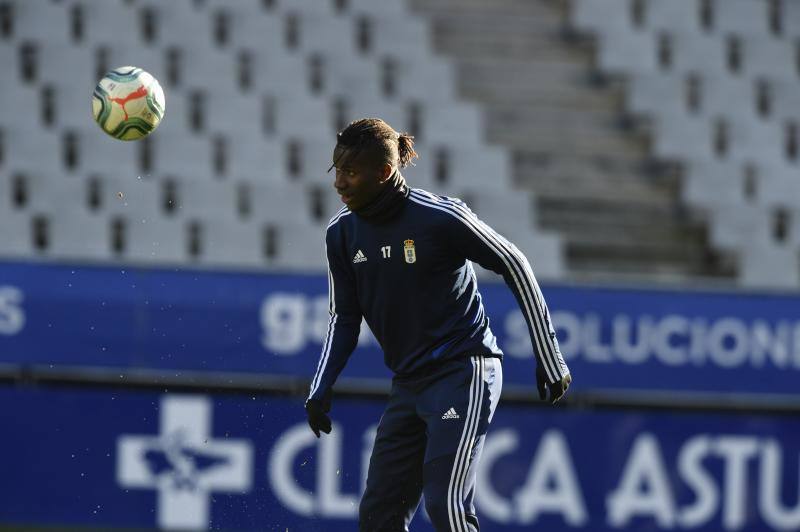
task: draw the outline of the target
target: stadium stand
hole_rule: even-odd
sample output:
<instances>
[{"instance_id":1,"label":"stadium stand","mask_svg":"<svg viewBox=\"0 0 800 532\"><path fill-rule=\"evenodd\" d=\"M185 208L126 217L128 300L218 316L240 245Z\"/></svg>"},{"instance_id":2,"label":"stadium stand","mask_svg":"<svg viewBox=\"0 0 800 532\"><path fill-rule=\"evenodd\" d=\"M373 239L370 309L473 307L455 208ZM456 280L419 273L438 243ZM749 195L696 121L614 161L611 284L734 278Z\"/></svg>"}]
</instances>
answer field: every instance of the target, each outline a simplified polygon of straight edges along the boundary
<instances>
[{"instance_id":1,"label":"stadium stand","mask_svg":"<svg viewBox=\"0 0 800 532\"><path fill-rule=\"evenodd\" d=\"M626 88L626 110L650 123L654 157L676 164L682 170L684 199L694 212L709 222L712 245L732 256L741 283L749 286L800 287L800 249L793 234L794 220L800 213L797 171L797 127L793 93L798 91L797 44L780 30L784 20L790 27L796 2L762 2L754 0L669 2L624 0L575 0L572 5L571 25L596 39L598 66L603 71L620 79Z\"/></svg>"},{"instance_id":2,"label":"stadium stand","mask_svg":"<svg viewBox=\"0 0 800 532\"><path fill-rule=\"evenodd\" d=\"M325 268L321 255L324 221L342 205L329 188L330 176L325 176L336 131L355 118L375 114L416 135L423 160L407 172L411 184L462 196L493 182L493 196L482 200L481 217L504 223L522 242L546 242L531 249L544 265L539 274L554 278L565 274L559 237L542 231L528 211L530 202L513 189L507 151L486 145L481 110L459 100L451 64L431 51L427 19L410 16L405 2L395 1L378 9L373 2L229 2L184 0L174 2L82 0L59 1L3 1L12 30L0 40L0 56L11 75L2 77L3 109L20 109L0 116L5 135L0 171L5 194L14 178L22 181L31 198L27 203L3 203L4 234L14 228L39 227L0 242L0 255L126 263L318 270ZM167 97L166 119L153 136L137 143L124 143L107 138L91 121L88 102L94 83L107 69L130 64L143 67L161 81ZM507 222L506 202L525 205L523 228ZM43 245L32 245L37 231L47 236ZM120 16L137 23L118 25Z\"/></svg>"},{"instance_id":3,"label":"stadium stand","mask_svg":"<svg viewBox=\"0 0 800 532\"><path fill-rule=\"evenodd\" d=\"M796 165L797 156L797 18L791 2L778 2L781 12L754 0L726 3L705 1L585 0L566 2L391 1L378 7L370 0L239 2L234 5L218 0L109 2L100 0L37 1L3 0L3 14L11 20L0 39L0 55L9 73L0 83L3 107L21 110L0 115L1 140L0 173L4 187L15 177L53 182L70 179L103 192L89 218L104 229L77 236L102 240L103 244L76 246L89 251L85 259L230 266L324 268L313 253L299 253L291 238L310 237L339 206L325 175L334 133L354 118L376 114L416 136L422 159L405 173L413 185L473 200L475 212L515 240L530 243L542 277L644 276L651 279L725 278L733 274L748 285L798 286ZM104 137L90 121L87 100L93 84L106 69L124 64L141 65L161 81L167 95L167 118L152 137L133 145ZM49 219L50 211L4 202L3 215L10 225ZM760 209L785 218L785 237L778 242L771 231L740 231L741 225L757 227ZM760 240L719 245L715 236L730 230ZM2 240L0 255L17 256L25 248L19 238ZM170 190L179 215L161 209L165 187ZM772 250L769 268L759 266L757 250ZM242 242L223 242L221 235L238 227ZM506 204L525 209L511 224ZM158 253L148 240L163 226ZM280 206L265 199L272 189L283 199ZM130 209L120 214L114 198L124 198ZM112 22L122 16L136 23L119 26ZM115 245L115 234L124 235L124 246ZM58 221L70 226L68 209ZM477 194L491 183L491 196ZM243 215L242 204L254 206Z\"/></svg>"}]
</instances>

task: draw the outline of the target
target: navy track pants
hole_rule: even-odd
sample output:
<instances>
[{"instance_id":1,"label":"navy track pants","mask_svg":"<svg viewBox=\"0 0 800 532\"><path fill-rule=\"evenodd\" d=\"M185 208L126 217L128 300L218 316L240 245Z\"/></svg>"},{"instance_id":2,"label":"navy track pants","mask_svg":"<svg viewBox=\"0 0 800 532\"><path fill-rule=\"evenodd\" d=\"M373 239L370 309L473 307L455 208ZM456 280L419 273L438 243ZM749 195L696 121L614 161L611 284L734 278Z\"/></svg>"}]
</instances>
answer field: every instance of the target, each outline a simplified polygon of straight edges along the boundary
<instances>
[{"instance_id":1,"label":"navy track pants","mask_svg":"<svg viewBox=\"0 0 800 532\"><path fill-rule=\"evenodd\" d=\"M478 532L479 526L474 504L476 469L487 430L497 404L502 386L502 368L500 359L472 356L448 361L428 375L414 380L394 379L388 404L379 424L369 466L366 487L359 509L359 532L406 532L424 492L425 508L437 532Z\"/></svg>"}]
</instances>

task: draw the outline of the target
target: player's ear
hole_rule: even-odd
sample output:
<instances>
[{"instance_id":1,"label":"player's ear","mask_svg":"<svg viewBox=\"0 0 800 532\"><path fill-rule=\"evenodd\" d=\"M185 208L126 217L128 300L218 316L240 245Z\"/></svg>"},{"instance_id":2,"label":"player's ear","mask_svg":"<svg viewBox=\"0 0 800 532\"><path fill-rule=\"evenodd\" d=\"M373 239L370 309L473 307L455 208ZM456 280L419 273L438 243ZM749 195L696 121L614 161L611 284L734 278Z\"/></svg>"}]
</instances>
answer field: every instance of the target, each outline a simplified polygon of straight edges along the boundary
<instances>
[{"instance_id":1,"label":"player's ear","mask_svg":"<svg viewBox=\"0 0 800 532\"><path fill-rule=\"evenodd\" d=\"M387 181L391 176L393 172L393 166L388 163L384 163L381 168L380 181L382 183Z\"/></svg>"}]
</instances>

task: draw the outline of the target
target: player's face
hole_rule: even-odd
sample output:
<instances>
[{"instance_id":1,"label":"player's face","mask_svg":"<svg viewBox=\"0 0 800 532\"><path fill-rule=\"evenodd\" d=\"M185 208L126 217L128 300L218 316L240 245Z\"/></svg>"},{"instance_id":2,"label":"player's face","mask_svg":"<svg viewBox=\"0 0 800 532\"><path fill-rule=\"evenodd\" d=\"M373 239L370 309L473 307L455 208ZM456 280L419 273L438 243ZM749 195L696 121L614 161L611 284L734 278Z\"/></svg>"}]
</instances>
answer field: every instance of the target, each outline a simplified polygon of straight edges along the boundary
<instances>
[{"instance_id":1,"label":"player's face","mask_svg":"<svg viewBox=\"0 0 800 532\"><path fill-rule=\"evenodd\" d=\"M366 157L361 156L353 158L341 153L338 146L334 152L336 175L334 185L342 200L351 210L357 210L369 204L380 192L386 182L385 171L381 165L377 165Z\"/></svg>"}]
</instances>

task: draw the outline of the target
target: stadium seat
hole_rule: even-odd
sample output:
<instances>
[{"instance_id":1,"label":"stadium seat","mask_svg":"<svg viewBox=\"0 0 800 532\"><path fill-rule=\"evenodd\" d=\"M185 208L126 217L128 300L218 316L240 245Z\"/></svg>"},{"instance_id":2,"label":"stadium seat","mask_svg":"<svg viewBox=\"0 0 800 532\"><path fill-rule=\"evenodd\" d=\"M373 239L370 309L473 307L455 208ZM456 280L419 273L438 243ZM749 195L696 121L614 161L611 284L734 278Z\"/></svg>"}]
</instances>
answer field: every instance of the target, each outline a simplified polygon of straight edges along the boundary
<instances>
[{"instance_id":1,"label":"stadium seat","mask_svg":"<svg viewBox=\"0 0 800 532\"><path fill-rule=\"evenodd\" d=\"M209 86L209 81L213 79L213 89L215 93L221 96L234 98L241 94L243 90L239 83L237 64L229 54L218 49L186 46L182 46L180 55L181 59L180 69L181 87L186 90L203 89Z\"/></svg>"},{"instance_id":2,"label":"stadium seat","mask_svg":"<svg viewBox=\"0 0 800 532\"><path fill-rule=\"evenodd\" d=\"M287 96L279 97L276 109L276 130L278 135L287 138L335 139L334 122L329 101L320 97L313 97L300 92L293 97Z\"/></svg>"},{"instance_id":3,"label":"stadium seat","mask_svg":"<svg viewBox=\"0 0 800 532\"><path fill-rule=\"evenodd\" d=\"M311 184L326 183L333 179L333 171L326 173L331 166L333 150L335 146L335 137L331 136L330 140L292 139L287 140L284 153L284 161L287 165L287 173L294 179L299 179ZM288 168L292 144L296 144L300 151L300 166L297 170L297 174L293 175L292 170Z\"/></svg>"},{"instance_id":4,"label":"stadium seat","mask_svg":"<svg viewBox=\"0 0 800 532\"><path fill-rule=\"evenodd\" d=\"M715 34L704 34L690 33L681 29L669 33L669 40L672 52L672 70L678 73L685 74L691 73L709 75L726 76L730 74L727 64L727 56L725 39Z\"/></svg>"},{"instance_id":5,"label":"stadium seat","mask_svg":"<svg viewBox=\"0 0 800 532\"><path fill-rule=\"evenodd\" d=\"M241 94L236 97L232 97L214 92L208 92L203 100L204 116L207 130L212 133L221 133L236 138L263 138L266 132L263 118L264 114L264 98L254 94Z\"/></svg>"},{"instance_id":6,"label":"stadium seat","mask_svg":"<svg viewBox=\"0 0 800 532\"><path fill-rule=\"evenodd\" d=\"M800 209L800 182L796 166L792 164L763 162L759 166L759 204L769 207L785 207L791 209Z\"/></svg>"},{"instance_id":7,"label":"stadium seat","mask_svg":"<svg viewBox=\"0 0 800 532\"><path fill-rule=\"evenodd\" d=\"M199 136L188 136L184 133L178 132L174 134L168 130L160 127L158 132L158 142L153 143L153 173L181 176L198 179L211 179L213 175L212 168L212 139Z\"/></svg>"},{"instance_id":8,"label":"stadium seat","mask_svg":"<svg viewBox=\"0 0 800 532\"><path fill-rule=\"evenodd\" d=\"M683 199L687 205L703 210L715 206L727 206L732 209L736 209L746 203L745 193L745 177L742 164L737 161L723 161L704 159L687 161L681 190Z\"/></svg>"},{"instance_id":9,"label":"stadium seat","mask_svg":"<svg viewBox=\"0 0 800 532\"><path fill-rule=\"evenodd\" d=\"M659 116L655 122L655 131L653 147L653 155L659 159L666 160L696 159L701 160L714 158L715 154L711 124L705 117L694 117L687 115L676 115L668 116Z\"/></svg>"},{"instance_id":10,"label":"stadium seat","mask_svg":"<svg viewBox=\"0 0 800 532\"><path fill-rule=\"evenodd\" d=\"M449 154L450 168L448 176L452 187L470 187L478 189L485 188L488 181L502 190L513 191L511 179L512 175L510 155L506 148L496 147L485 147L481 150L477 151L469 147L452 146L446 149Z\"/></svg>"},{"instance_id":11,"label":"stadium seat","mask_svg":"<svg viewBox=\"0 0 800 532\"><path fill-rule=\"evenodd\" d=\"M469 206L477 216L493 227L518 227L520 232L527 232L532 231L536 221L535 211L533 206L534 202L532 195L523 191L489 190L476 190L474 194L470 194Z\"/></svg>"},{"instance_id":12,"label":"stadium seat","mask_svg":"<svg viewBox=\"0 0 800 532\"><path fill-rule=\"evenodd\" d=\"M0 206L0 258L7 259L28 259L34 254L30 215L26 213L7 210Z\"/></svg>"},{"instance_id":13,"label":"stadium seat","mask_svg":"<svg viewBox=\"0 0 800 532\"><path fill-rule=\"evenodd\" d=\"M632 27L632 21L630 20L631 6L631 0L574 0L570 5L570 23L579 31L596 34L603 37L612 34L630 31Z\"/></svg>"},{"instance_id":14,"label":"stadium seat","mask_svg":"<svg viewBox=\"0 0 800 532\"><path fill-rule=\"evenodd\" d=\"M285 223L308 224L313 223L310 191L308 185L299 183L267 183L255 182L248 185L248 196L251 211L248 219L261 223Z\"/></svg>"},{"instance_id":15,"label":"stadium seat","mask_svg":"<svg viewBox=\"0 0 800 532\"><path fill-rule=\"evenodd\" d=\"M347 0L346 6L350 14L368 14L377 17L383 17L387 19L396 21L409 16L409 10L405 0L382 0L380 3L373 0Z\"/></svg>"},{"instance_id":16,"label":"stadium seat","mask_svg":"<svg viewBox=\"0 0 800 532\"><path fill-rule=\"evenodd\" d=\"M261 224L225 219L220 220L205 218L200 223L201 242L200 253L197 260L201 265L219 268L265 268L268 264L268 259L266 255L265 236L264 228Z\"/></svg>"},{"instance_id":17,"label":"stadium seat","mask_svg":"<svg viewBox=\"0 0 800 532\"><path fill-rule=\"evenodd\" d=\"M762 289L766 288L781 289L793 289L800 285L800 265L797 248L787 245L774 244L760 241L756 241L743 248L741 253L739 279L743 286Z\"/></svg>"},{"instance_id":18,"label":"stadium seat","mask_svg":"<svg viewBox=\"0 0 800 532\"><path fill-rule=\"evenodd\" d=\"M767 2L756 0L713 0L713 31L722 35L730 34L763 36L769 33L767 21Z\"/></svg>"},{"instance_id":19,"label":"stadium seat","mask_svg":"<svg viewBox=\"0 0 800 532\"><path fill-rule=\"evenodd\" d=\"M431 39L428 26L425 21L414 18L405 18L402 23L398 23L398 18L376 13L374 9L362 11L362 4L352 7L356 17L356 23L364 24L368 29L371 43L369 52L374 55L394 54L411 58L417 58L422 61L431 56Z\"/></svg>"},{"instance_id":20,"label":"stadium seat","mask_svg":"<svg viewBox=\"0 0 800 532\"><path fill-rule=\"evenodd\" d=\"M718 249L727 250L738 252L758 242L765 243L773 243L771 232L771 213L768 208L750 205L740 205L736 210L724 205L715 205L709 211L710 218L709 235L712 242Z\"/></svg>"},{"instance_id":21,"label":"stadium seat","mask_svg":"<svg viewBox=\"0 0 800 532\"><path fill-rule=\"evenodd\" d=\"M252 72L254 89L258 94L272 94L279 97L286 95L293 96L297 94L299 90L309 91L309 81L306 66L304 62L282 50L259 49L254 51Z\"/></svg>"},{"instance_id":22,"label":"stadium seat","mask_svg":"<svg viewBox=\"0 0 800 532\"><path fill-rule=\"evenodd\" d=\"M142 146L141 144L120 141L106 134L94 123L90 122L83 125L75 131L82 149L81 154L81 170L84 175L97 175L134 180L141 175L141 168L140 161Z\"/></svg>"},{"instance_id":23,"label":"stadium seat","mask_svg":"<svg viewBox=\"0 0 800 532\"><path fill-rule=\"evenodd\" d=\"M660 116L667 116L677 114L684 114L688 113L686 94L687 80L685 75L668 72L635 72L629 77L627 87L626 107L629 112L639 115Z\"/></svg>"},{"instance_id":24,"label":"stadium seat","mask_svg":"<svg viewBox=\"0 0 800 532\"><path fill-rule=\"evenodd\" d=\"M333 2L330 0L274 0L274 8L276 13L281 14L295 12L305 14L332 16L338 16L333 8Z\"/></svg>"},{"instance_id":25,"label":"stadium seat","mask_svg":"<svg viewBox=\"0 0 800 532\"><path fill-rule=\"evenodd\" d=\"M119 45L125 44L130 47L141 48L142 43L138 29L138 14L130 3L117 0L80 0L72 4L81 7L81 12L83 19L83 42L92 45L112 43ZM142 66L138 63L124 63L116 66L131 64Z\"/></svg>"},{"instance_id":26,"label":"stadium seat","mask_svg":"<svg viewBox=\"0 0 800 532\"><path fill-rule=\"evenodd\" d=\"M72 46L48 42L39 46L38 62L39 66L37 79L39 83L52 85L67 91L71 91L85 94L88 100L98 81L95 62L95 54L93 49L87 46Z\"/></svg>"},{"instance_id":27,"label":"stadium seat","mask_svg":"<svg viewBox=\"0 0 800 532\"><path fill-rule=\"evenodd\" d=\"M395 77L397 97L421 100L431 102L449 102L457 100L455 77L452 64L437 56L430 56L425 62L418 59L407 59L387 53L376 59L384 63L387 59L396 65Z\"/></svg>"},{"instance_id":28,"label":"stadium seat","mask_svg":"<svg viewBox=\"0 0 800 532\"><path fill-rule=\"evenodd\" d=\"M282 48L284 44L283 37L283 25L281 19L263 10L263 3L259 0L239 0L234 4L226 0L215 0L209 3L208 10L213 13L220 9L226 13L230 22L229 32L232 49L248 49L257 50L270 49L274 50Z\"/></svg>"},{"instance_id":29,"label":"stadium seat","mask_svg":"<svg viewBox=\"0 0 800 532\"><path fill-rule=\"evenodd\" d=\"M88 196L85 181L78 177L67 177L62 174L22 173L18 175L24 182L28 197L25 210L29 212L46 213L50 210L57 210L65 205L78 211L88 210Z\"/></svg>"},{"instance_id":30,"label":"stadium seat","mask_svg":"<svg viewBox=\"0 0 800 532\"><path fill-rule=\"evenodd\" d=\"M484 134L485 126L482 113L475 105L454 102L449 104L444 104L432 102L421 104L420 115L420 123L422 130L416 133L428 143L446 143L456 145L467 146L471 145L476 147L483 146L485 142Z\"/></svg>"},{"instance_id":31,"label":"stadium seat","mask_svg":"<svg viewBox=\"0 0 800 532\"><path fill-rule=\"evenodd\" d=\"M289 175L286 169L285 158L285 147L283 142L272 138L256 137L245 137L231 136L226 144L227 150L228 177L232 180L262 181L270 183L283 183L289 179Z\"/></svg>"},{"instance_id":32,"label":"stadium seat","mask_svg":"<svg viewBox=\"0 0 800 532\"><path fill-rule=\"evenodd\" d=\"M120 260L145 265L179 265L189 262L188 249L185 220L175 220L162 217L150 218L143 218L135 214L113 217L112 220L121 220L124 224L125 243L124 250L117 255Z\"/></svg>"},{"instance_id":33,"label":"stadium seat","mask_svg":"<svg viewBox=\"0 0 800 532\"><path fill-rule=\"evenodd\" d=\"M44 215L48 222L48 232L49 244L44 251L44 255L52 259L75 261L109 261L112 257L110 227L106 218L100 214L94 214L68 206L49 210Z\"/></svg>"},{"instance_id":34,"label":"stadium seat","mask_svg":"<svg viewBox=\"0 0 800 532\"><path fill-rule=\"evenodd\" d=\"M25 112L6 112L0 113L0 127L5 126L17 132L35 133L45 129L43 118L43 104L40 90L36 87L19 84L9 73L8 83L0 79L0 92L7 101L13 102L16 108L25 110Z\"/></svg>"},{"instance_id":35,"label":"stadium seat","mask_svg":"<svg viewBox=\"0 0 800 532\"><path fill-rule=\"evenodd\" d=\"M184 219L208 219L224 221L235 221L241 219L238 210L238 197L237 190L230 182L222 181L204 181L188 178L174 179L176 200L175 211L176 217Z\"/></svg>"},{"instance_id":36,"label":"stadium seat","mask_svg":"<svg viewBox=\"0 0 800 532\"><path fill-rule=\"evenodd\" d=\"M758 120L755 82L747 78L739 78L730 76L724 77L711 75L707 76L700 75L700 89L701 93L699 111L701 115L708 117L730 116L743 122Z\"/></svg>"},{"instance_id":37,"label":"stadium seat","mask_svg":"<svg viewBox=\"0 0 800 532\"><path fill-rule=\"evenodd\" d=\"M141 8L149 8L155 12L154 19L156 23L156 42L164 48L173 47L196 49L203 48L208 50L211 46L212 32L211 19L209 13L202 4L191 0L172 0L165 2L158 0L142 0L136 4Z\"/></svg>"},{"instance_id":38,"label":"stadium seat","mask_svg":"<svg viewBox=\"0 0 800 532\"><path fill-rule=\"evenodd\" d=\"M747 161L763 161L769 163L780 163L786 160L783 124L764 120L744 119L729 115L726 119L730 125L729 132L730 145L729 156L736 160Z\"/></svg>"},{"instance_id":39,"label":"stadium seat","mask_svg":"<svg viewBox=\"0 0 800 532\"><path fill-rule=\"evenodd\" d=\"M647 0L645 6L645 27L651 31L657 33L674 31L678 29L688 32L701 32L699 17L699 6L698 2L694 0L665 1L661 0Z\"/></svg>"},{"instance_id":40,"label":"stadium seat","mask_svg":"<svg viewBox=\"0 0 800 532\"><path fill-rule=\"evenodd\" d=\"M800 37L800 3L791 0L787 0L780 3L781 11L782 11L781 22L783 26L783 32L786 39L795 39Z\"/></svg>"},{"instance_id":41,"label":"stadium seat","mask_svg":"<svg viewBox=\"0 0 800 532\"><path fill-rule=\"evenodd\" d=\"M775 80L770 83L772 98L772 113L775 120L780 121L787 119L800 121L800 82L796 81L782 80Z\"/></svg>"},{"instance_id":42,"label":"stadium seat","mask_svg":"<svg viewBox=\"0 0 800 532\"><path fill-rule=\"evenodd\" d=\"M743 41L743 73L753 79L764 77L771 80L783 80L798 81L798 72L796 62L796 51L794 43L781 39L766 36L762 37L751 36Z\"/></svg>"},{"instance_id":43,"label":"stadium seat","mask_svg":"<svg viewBox=\"0 0 800 532\"><path fill-rule=\"evenodd\" d=\"M275 224L277 232L277 254L272 264L275 268L288 270L303 271L326 271L327 258L325 254L325 234L324 229L312 224L305 225L288 223Z\"/></svg>"},{"instance_id":44,"label":"stadium seat","mask_svg":"<svg viewBox=\"0 0 800 532\"><path fill-rule=\"evenodd\" d=\"M166 199L163 190L162 182L152 178L121 176L107 176L99 180L100 194L100 209L109 216L121 215L133 221L147 221L167 216L165 208Z\"/></svg>"},{"instance_id":45,"label":"stadium seat","mask_svg":"<svg viewBox=\"0 0 800 532\"><path fill-rule=\"evenodd\" d=\"M383 100L375 100L384 92L381 83L381 76L378 64L373 60L360 55L347 55L339 50L330 50L321 54L324 72L325 93L334 96L343 97L355 103L366 98L385 103Z\"/></svg>"},{"instance_id":46,"label":"stadium seat","mask_svg":"<svg viewBox=\"0 0 800 532\"><path fill-rule=\"evenodd\" d=\"M72 42L72 37L70 32L68 3L60 3L25 0L15 0L11 3L14 7L14 37L17 42L28 41L51 44L57 46L62 46Z\"/></svg>"},{"instance_id":47,"label":"stadium seat","mask_svg":"<svg viewBox=\"0 0 800 532\"><path fill-rule=\"evenodd\" d=\"M355 27L353 19L346 16L331 14L321 9L316 8L299 12L293 11L289 12L299 16L300 24L299 48L306 53L327 51L333 49L340 53L347 55L355 55L357 51Z\"/></svg>"},{"instance_id":48,"label":"stadium seat","mask_svg":"<svg viewBox=\"0 0 800 532\"><path fill-rule=\"evenodd\" d=\"M642 71L647 72L654 71L657 67L657 52L655 35L648 31L629 31L603 34L600 38L601 42L597 62L599 68L608 73L622 75Z\"/></svg>"},{"instance_id":49,"label":"stadium seat","mask_svg":"<svg viewBox=\"0 0 800 532\"><path fill-rule=\"evenodd\" d=\"M60 175L66 170L63 161L63 153L62 136L55 132L46 130L24 129L15 129L14 135L5 135L6 157L5 167L16 170L36 172L53 175Z\"/></svg>"}]
</instances>

